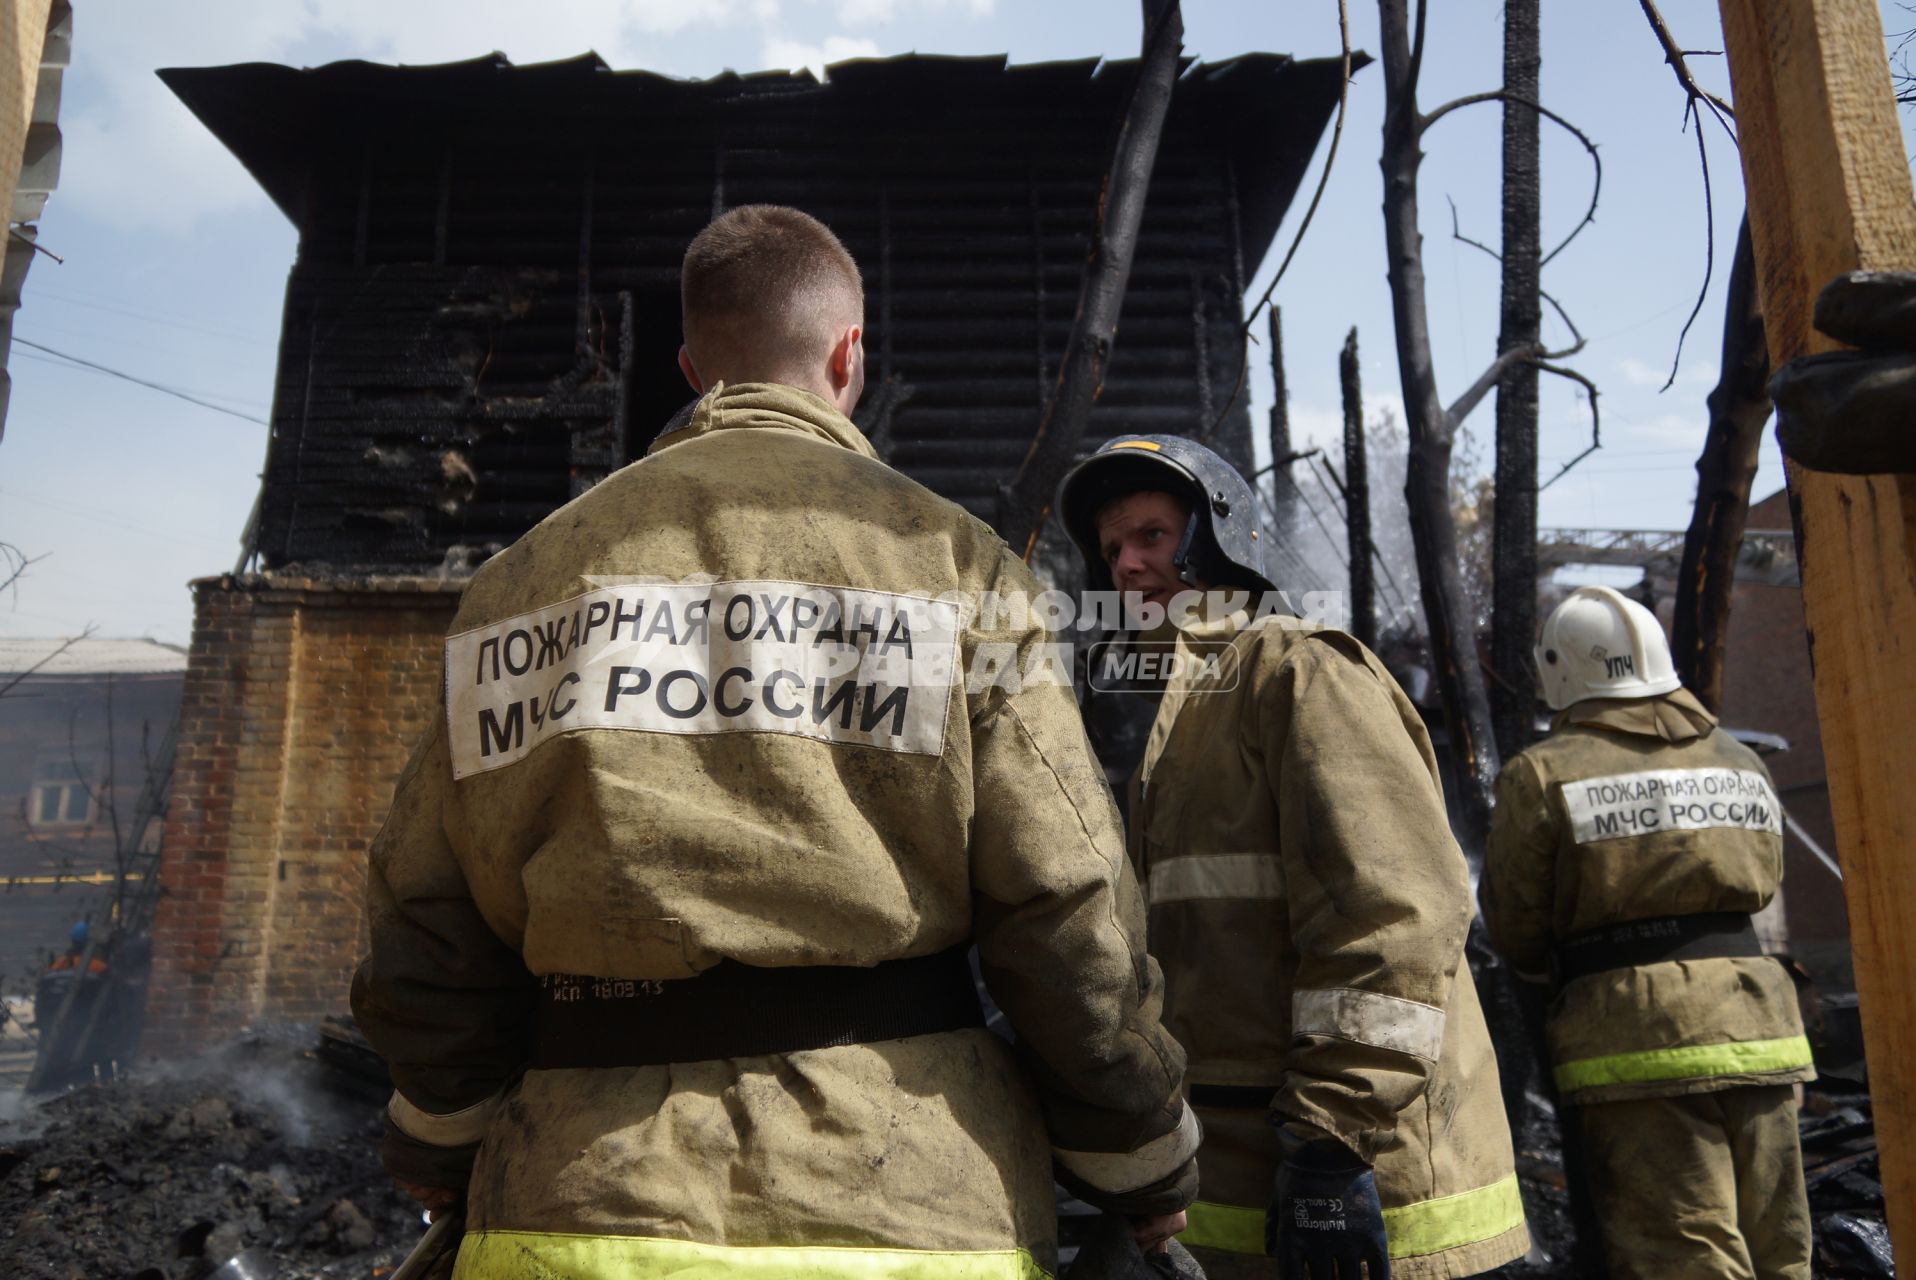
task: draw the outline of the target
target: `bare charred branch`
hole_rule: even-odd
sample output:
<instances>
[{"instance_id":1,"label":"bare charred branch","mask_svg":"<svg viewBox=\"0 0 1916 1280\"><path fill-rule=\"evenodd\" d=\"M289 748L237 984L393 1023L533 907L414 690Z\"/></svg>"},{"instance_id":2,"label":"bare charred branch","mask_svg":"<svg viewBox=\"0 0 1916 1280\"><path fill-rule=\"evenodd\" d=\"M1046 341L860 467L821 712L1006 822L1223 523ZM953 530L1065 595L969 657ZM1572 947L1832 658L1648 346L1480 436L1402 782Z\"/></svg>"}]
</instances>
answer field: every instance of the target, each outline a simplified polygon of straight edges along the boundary
<instances>
[{"instance_id":1,"label":"bare charred branch","mask_svg":"<svg viewBox=\"0 0 1916 1280\"><path fill-rule=\"evenodd\" d=\"M1909 59L1911 46L1916 43L1916 26L1887 34L1887 39L1895 42L1890 51L1890 60L1896 98L1899 104L1908 105L1916 101L1916 71L1912 70ZM1906 15L1916 16L1916 5L1900 2L1897 7Z\"/></svg>"},{"instance_id":2,"label":"bare charred branch","mask_svg":"<svg viewBox=\"0 0 1916 1280\"><path fill-rule=\"evenodd\" d=\"M1673 657L1682 682L1712 711L1720 710L1726 641L1732 604L1736 561L1744 531L1764 426L1772 409L1766 385L1770 369L1765 329L1758 303L1752 247L1747 218L1740 229L1726 300L1719 381L1708 397L1709 423L1705 444L1696 464L1698 479L1697 500L1686 536L1674 610Z\"/></svg>"},{"instance_id":3,"label":"bare charred branch","mask_svg":"<svg viewBox=\"0 0 1916 1280\"><path fill-rule=\"evenodd\" d=\"M1690 70L1686 57L1702 51L1683 50L1675 39L1653 0L1640 0L1641 7L1664 52L1665 57L1679 83L1693 103L1700 101L1708 106L1733 143L1738 140L1732 123L1735 117L1734 108L1721 97L1702 88Z\"/></svg>"},{"instance_id":4,"label":"bare charred branch","mask_svg":"<svg viewBox=\"0 0 1916 1280\"><path fill-rule=\"evenodd\" d=\"M1686 107L1686 128L1690 120L1696 120L1696 132L1705 206L1706 238L1705 272L1695 303L1680 332L1669 376L1659 391L1666 391L1673 385L1679 369L1683 347L1688 333L1702 312L1713 276L1714 264L1714 222L1713 197L1707 150L1696 103L1693 98Z\"/></svg>"},{"instance_id":5,"label":"bare charred branch","mask_svg":"<svg viewBox=\"0 0 1916 1280\"><path fill-rule=\"evenodd\" d=\"M1585 132L1557 113L1543 106L1530 97L1505 90L1495 90L1463 97L1450 101L1419 118L1418 131L1420 135L1454 110L1493 101L1525 106L1569 132L1582 144L1593 164L1593 184L1590 201L1581 220L1555 247L1541 256L1540 265L1546 265L1567 248L1585 227L1594 222L1601 195L1602 164L1597 145Z\"/></svg>"},{"instance_id":6,"label":"bare charred branch","mask_svg":"<svg viewBox=\"0 0 1916 1280\"><path fill-rule=\"evenodd\" d=\"M1539 287L1538 296L1549 305L1572 334L1574 344L1561 350L1542 353L1542 359L1561 359L1580 352L1586 344L1586 339L1567 311L1555 297ZM1453 239L1470 247L1477 249L1499 263L1503 262L1503 257L1499 252L1461 232L1458 212L1454 200L1449 200L1453 225Z\"/></svg>"},{"instance_id":7,"label":"bare charred branch","mask_svg":"<svg viewBox=\"0 0 1916 1280\"><path fill-rule=\"evenodd\" d=\"M1705 272L1695 303L1680 332L1669 376L1659 391L1667 391L1675 382L1686 337L1703 310L1714 269L1714 223L1713 194L1701 111L1707 108L1725 131L1733 145L1741 145L1733 123L1735 116L1733 108L1720 97L1702 88L1688 67L1687 57L1696 51L1685 51L1675 38L1653 0L1640 0L1641 7L1686 98L1683 126L1686 130L1695 121L1705 208L1706 234Z\"/></svg>"},{"instance_id":8,"label":"bare charred branch","mask_svg":"<svg viewBox=\"0 0 1916 1280\"><path fill-rule=\"evenodd\" d=\"M1266 466L1255 471L1250 478L1253 482L1266 474L1285 468L1298 461L1305 460L1321 453L1321 448L1315 446L1306 450L1289 452Z\"/></svg>"},{"instance_id":9,"label":"bare charred branch","mask_svg":"<svg viewBox=\"0 0 1916 1280\"><path fill-rule=\"evenodd\" d=\"M1064 352L1051 399L1015 479L1000 492L999 532L1028 558L1034 548L1055 486L1073 459L1102 386L1129 277L1146 198L1165 119L1178 73L1183 29L1179 0L1145 0L1145 37L1138 75L1119 130L1112 163L1101 191L1074 324Z\"/></svg>"},{"instance_id":10,"label":"bare charred branch","mask_svg":"<svg viewBox=\"0 0 1916 1280\"><path fill-rule=\"evenodd\" d=\"M0 593L11 594L17 604L18 584L28 568L46 558L46 552L39 556L28 556L17 547L9 543L0 542Z\"/></svg>"},{"instance_id":11,"label":"bare charred branch","mask_svg":"<svg viewBox=\"0 0 1916 1280\"><path fill-rule=\"evenodd\" d=\"M1461 425L1464 420L1511 369L1518 365L1536 360L1547 354L1537 345L1503 351L1454 402L1445 413L1453 427Z\"/></svg>"},{"instance_id":12,"label":"bare charred branch","mask_svg":"<svg viewBox=\"0 0 1916 1280\"><path fill-rule=\"evenodd\" d=\"M1584 387L1588 394L1592 418L1592 441L1590 445L1561 467L1550 479L1539 486L1539 490L1549 487L1583 460L1601 448L1600 429L1600 417L1598 405L1599 389L1591 379L1575 370L1538 361L1536 366L1539 370L1575 382Z\"/></svg>"}]
</instances>

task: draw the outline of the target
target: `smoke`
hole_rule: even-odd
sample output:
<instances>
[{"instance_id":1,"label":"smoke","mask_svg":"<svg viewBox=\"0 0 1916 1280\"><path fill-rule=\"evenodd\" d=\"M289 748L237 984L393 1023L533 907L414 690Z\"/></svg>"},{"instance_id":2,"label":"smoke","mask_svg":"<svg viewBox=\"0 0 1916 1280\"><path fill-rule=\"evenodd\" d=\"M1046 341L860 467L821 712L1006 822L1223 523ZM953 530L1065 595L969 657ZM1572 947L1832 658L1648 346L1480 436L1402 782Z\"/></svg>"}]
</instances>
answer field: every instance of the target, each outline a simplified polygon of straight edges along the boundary
<instances>
[{"instance_id":1,"label":"smoke","mask_svg":"<svg viewBox=\"0 0 1916 1280\"><path fill-rule=\"evenodd\" d=\"M275 1024L250 1027L237 1038L185 1059L144 1061L134 1069L137 1080L200 1086L231 1101L250 1105L270 1117L289 1145L301 1149L323 1141L323 1131L338 1127L334 1122L363 1110L363 1104L344 1099L324 1084L332 1078L330 1070L304 1054L316 1039L313 1027L303 1024ZM287 1070L286 1058L298 1055L294 1070Z\"/></svg>"}]
</instances>

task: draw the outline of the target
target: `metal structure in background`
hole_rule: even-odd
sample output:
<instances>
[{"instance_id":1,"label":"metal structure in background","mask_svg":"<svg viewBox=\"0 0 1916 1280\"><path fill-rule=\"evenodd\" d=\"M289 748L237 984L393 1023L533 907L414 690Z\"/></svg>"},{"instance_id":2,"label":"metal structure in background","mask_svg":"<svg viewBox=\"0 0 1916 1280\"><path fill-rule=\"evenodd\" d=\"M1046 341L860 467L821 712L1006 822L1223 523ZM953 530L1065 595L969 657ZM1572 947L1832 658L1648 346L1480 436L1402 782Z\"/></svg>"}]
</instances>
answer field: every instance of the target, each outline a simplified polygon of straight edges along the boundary
<instances>
[{"instance_id":1,"label":"metal structure in background","mask_svg":"<svg viewBox=\"0 0 1916 1280\"><path fill-rule=\"evenodd\" d=\"M1548 528L1538 530L1537 564L1540 575L1569 564L1641 568L1650 576L1675 579L1684 554L1685 531L1660 531ZM1776 585L1799 583L1794 533L1789 530L1747 529L1743 531L1735 562L1738 579L1757 579Z\"/></svg>"},{"instance_id":2,"label":"metal structure in background","mask_svg":"<svg viewBox=\"0 0 1916 1280\"><path fill-rule=\"evenodd\" d=\"M1070 329L1097 190L1133 65L1091 61L1010 67L1003 58L905 57L840 64L823 84L804 72L682 80L608 69L596 56L521 68L498 56L425 69L342 63L309 71L262 65L161 71L162 78L247 167L302 233L288 294L257 551L268 570L295 564L352 573L461 572L642 451L688 394L674 364L679 338L676 272L685 243L718 210L758 201L795 204L840 233L868 276L868 349L874 395L862 422L901 470L985 518L1031 442ZM1337 100L1340 63L1260 54L1185 69L1175 91L1123 313L1123 330L1085 448L1124 431L1200 432L1231 389L1244 284L1266 251ZM1249 471L1249 414L1241 404L1214 443Z\"/></svg>"}]
</instances>

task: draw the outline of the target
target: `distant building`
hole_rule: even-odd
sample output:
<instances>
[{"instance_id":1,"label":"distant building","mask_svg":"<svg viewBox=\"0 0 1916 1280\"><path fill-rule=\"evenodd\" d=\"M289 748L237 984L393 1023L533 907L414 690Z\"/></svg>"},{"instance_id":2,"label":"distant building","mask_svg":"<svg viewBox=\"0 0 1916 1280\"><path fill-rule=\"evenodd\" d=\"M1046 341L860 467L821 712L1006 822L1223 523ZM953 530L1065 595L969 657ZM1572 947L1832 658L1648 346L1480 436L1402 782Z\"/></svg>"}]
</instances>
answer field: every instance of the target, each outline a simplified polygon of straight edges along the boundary
<instances>
[{"instance_id":1,"label":"distant building","mask_svg":"<svg viewBox=\"0 0 1916 1280\"><path fill-rule=\"evenodd\" d=\"M856 420L893 465L987 519L1031 442L1071 327L1100 183L1135 64L1085 61L1013 68L1001 58L907 57L840 64L826 82L784 72L690 81L609 69L596 56L519 68L496 56L448 66L399 68L347 62L311 70L255 65L162 72L163 79L247 167L301 233L287 293L271 443L250 542L260 572L201 580L157 931L149 1045L164 1051L253 1018L309 1019L342 1007L363 936L364 859L412 742L437 711L440 643L470 569L571 498L638 456L690 394L678 373L678 267L685 245L716 212L753 201L798 205L839 232L866 272L870 388ZM1250 419L1239 385L1243 289L1267 251L1338 98L1340 63L1262 54L1188 67L1176 86L1095 431L1200 433L1241 464L1250 460Z\"/></svg>"},{"instance_id":2,"label":"distant building","mask_svg":"<svg viewBox=\"0 0 1916 1280\"><path fill-rule=\"evenodd\" d=\"M150 769L178 715L187 660L184 650L149 640L0 639L0 987L15 995L27 990L49 952L64 950L71 925L84 918L103 924L110 918L121 861L156 846L158 819L136 830L136 815Z\"/></svg>"}]
</instances>

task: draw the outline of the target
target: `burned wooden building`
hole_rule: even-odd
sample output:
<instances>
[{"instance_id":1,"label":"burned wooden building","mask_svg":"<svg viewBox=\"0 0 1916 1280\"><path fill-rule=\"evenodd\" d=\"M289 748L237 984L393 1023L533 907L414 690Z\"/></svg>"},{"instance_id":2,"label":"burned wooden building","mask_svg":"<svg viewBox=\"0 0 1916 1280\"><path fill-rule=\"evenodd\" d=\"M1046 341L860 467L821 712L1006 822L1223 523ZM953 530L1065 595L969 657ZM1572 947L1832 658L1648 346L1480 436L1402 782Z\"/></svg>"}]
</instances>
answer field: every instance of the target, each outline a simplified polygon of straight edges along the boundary
<instances>
[{"instance_id":1,"label":"burned wooden building","mask_svg":"<svg viewBox=\"0 0 1916 1280\"><path fill-rule=\"evenodd\" d=\"M715 212L747 202L789 203L819 216L840 234L866 274L870 388L859 421L894 466L986 518L1029 445L1073 319L1094 205L1133 67L1092 61L1011 67L1001 58L905 57L840 64L823 83L802 72L682 80L611 69L593 56L520 68L497 56L437 67L251 65L161 72L168 85L237 156L301 233L287 292L266 473L249 540L253 572L201 580L156 949L154 1036L162 1049L233 1018L313 1016L339 1006L359 943L364 853L408 748L433 702L439 642L465 572L563 503L638 456L690 394L678 372L677 268L685 245ZM1200 432L1242 463L1250 458L1250 415L1237 390L1243 289L1270 245L1337 100L1339 63L1256 54L1186 69L1171 106L1096 432Z\"/></svg>"}]
</instances>

